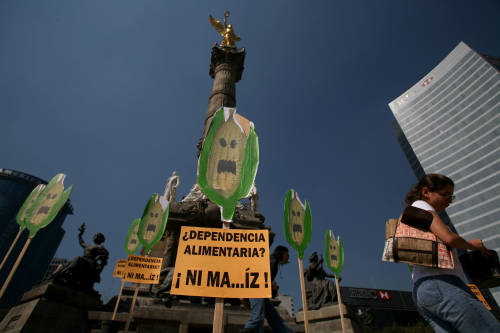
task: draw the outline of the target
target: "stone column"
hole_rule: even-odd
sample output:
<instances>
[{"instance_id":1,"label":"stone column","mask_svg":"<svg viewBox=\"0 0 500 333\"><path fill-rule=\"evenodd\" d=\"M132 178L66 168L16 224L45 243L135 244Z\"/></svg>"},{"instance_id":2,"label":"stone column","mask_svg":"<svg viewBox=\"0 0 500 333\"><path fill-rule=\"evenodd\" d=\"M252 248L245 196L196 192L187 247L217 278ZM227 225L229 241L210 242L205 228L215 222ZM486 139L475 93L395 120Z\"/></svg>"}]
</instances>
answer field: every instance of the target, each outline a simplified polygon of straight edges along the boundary
<instances>
[{"instance_id":1,"label":"stone column","mask_svg":"<svg viewBox=\"0 0 500 333\"><path fill-rule=\"evenodd\" d=\"M209 74L214 80L211 94L209 98L209 103L204 125L203 135L198 144L198 156L201 150L203 140L207 133L210 123L215 112L222 106L231 107L236 107L236 90L235 85L241 78L244 67L244 60L246 52L244 48L240 49L228 47L221 47L215 44L212 50L211 61Z\"/></svg>"}]
</instances>

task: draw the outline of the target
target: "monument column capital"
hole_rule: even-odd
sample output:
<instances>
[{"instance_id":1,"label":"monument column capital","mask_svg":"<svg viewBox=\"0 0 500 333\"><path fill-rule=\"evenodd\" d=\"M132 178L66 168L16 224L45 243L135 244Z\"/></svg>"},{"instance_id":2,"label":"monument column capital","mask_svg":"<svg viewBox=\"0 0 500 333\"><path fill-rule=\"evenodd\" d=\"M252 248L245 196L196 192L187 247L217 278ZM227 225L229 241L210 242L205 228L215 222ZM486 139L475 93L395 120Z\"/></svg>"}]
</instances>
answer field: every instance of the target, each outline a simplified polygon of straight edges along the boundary
<instances>
[{"instance_id":1,"label":"monument column capital","mask_svg":"<svg viewBox=\"0 0 500 333\"><path fill-rule=\"evenodd\" d=\"M233 75L234 80L233 83L237 82L241 79L244 67L244 61L246 53L245 48L240 49L229 47L221 47L215 44L212 49L211 60L209 74L213 79L216 79L217 73L220 69L220 66L223 66L230 70Z\"/></svg>"}]
</instances>

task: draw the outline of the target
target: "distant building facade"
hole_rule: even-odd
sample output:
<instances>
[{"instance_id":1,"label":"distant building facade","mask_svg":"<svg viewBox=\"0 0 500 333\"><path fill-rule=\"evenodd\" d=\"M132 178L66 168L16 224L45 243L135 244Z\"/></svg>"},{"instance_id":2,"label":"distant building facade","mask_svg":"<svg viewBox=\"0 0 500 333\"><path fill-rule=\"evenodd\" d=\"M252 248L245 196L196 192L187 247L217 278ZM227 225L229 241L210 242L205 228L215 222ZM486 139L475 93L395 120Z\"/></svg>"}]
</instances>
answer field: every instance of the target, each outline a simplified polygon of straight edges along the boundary
<instances>
[{"instance_id":1,"label":"distant building facade","mask_svg":"<svg viewBox=\"0 0 500 333\"><path fill-rule=\"evenodd\" d=\"M449 222L459 234L467 239L481 238L487 247L500 253L500 60L493 57L479 55L462 41L450 54L416 84L389 104L396 119L393 125L397 138L417 178L429 173L440 173L449 176L455 183L456 200L446 211ZM491 290L497 302L500 302L500 287Z\"/></svg>"},{"instance_id":2,"label":"distant building facade","mask_svg":"<svg viewBox=\"0 0 500 333\"><path fill-rule=\"evenodd\" d=\"M278 294L278 296L276 298L282 302L279 305L279 306L284 308L289 314L291 318L295 317L294 310L294 304L293 299L291 296L284 294Z\"/></svg>"},{"instance_id":3,"label":"distant building facade","mask_svg":"<svg viewBox=\"0 0 500 333\"><path fill-rule=\"evenodd\" d=\"M340 287L342 301L347 308L348 314L353 326L354 332L364 332L381 331L387 328L392 328L391 332L399 330L403 331L402 327L423 328L428 325L419 314L412 299L411 292L385 289L377 289L353 287ZM498 318L500 318L500 310L496 304L490 299L485 299L492 308L492 313Z\"/></svg>"},{"instance_id":4,"label":"distant building facade","mask_svg":"<svg viewBox=\"0 0 500 333\"><path fill-rule=\"evenodd\" d=\"M0 309L8 309L17 303L25 292L29 290L33 285L41 281L65 233L61 227L67 215L73 213L72 207L68 201L51 224L40 230L34 238L27 250L14 276L0 302ZM19 230L19 226L16 222L16 215L27 197L38 184L47 184L47 182L41 179L22 172L0 168L0 258L3 259ZM25 229L0 273L0 284L3 284L26 241L29 232Z\"/></svg>"},{"instance_id":5,"label":"distant building facade","mask_svg":"<svg viewBox=\"0 0 500 333\"><path fill-rule=\"evenodd\" d=\"M340 287L342 301L347 308L355 332L362 332L368 330L381 330L386 327L390 327L396 324L402 326L413 326L418 322L424 323L413 302L410 292L406 291L387 290L352 287Z\"/></svg>"}]
</instances>

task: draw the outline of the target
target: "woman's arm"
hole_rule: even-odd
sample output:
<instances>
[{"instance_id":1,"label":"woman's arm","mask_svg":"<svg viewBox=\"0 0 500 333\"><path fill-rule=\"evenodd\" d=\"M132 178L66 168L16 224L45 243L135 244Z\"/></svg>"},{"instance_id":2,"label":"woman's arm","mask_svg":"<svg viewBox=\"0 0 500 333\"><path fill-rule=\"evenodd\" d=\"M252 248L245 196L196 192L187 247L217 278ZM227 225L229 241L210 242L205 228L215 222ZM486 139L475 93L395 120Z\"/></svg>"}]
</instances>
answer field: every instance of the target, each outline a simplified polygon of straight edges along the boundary
<instances>
[{"instance_id":1,"label":"woman's arm","mask_svg":"<svg viewBox=\"0 0 500 333\"><path fill-rule=\"evenodd\" d=\"M467 241L455 233L449 230L449 229L437 214L436 212L430 211L433 216L433 220L430 229L433 233L447 245L454 248L459 248L473 250L480 250L483 255L489 255L488 251L485 247L481 239L474 239L470 241Z\"/></svg>"}]
</instances>

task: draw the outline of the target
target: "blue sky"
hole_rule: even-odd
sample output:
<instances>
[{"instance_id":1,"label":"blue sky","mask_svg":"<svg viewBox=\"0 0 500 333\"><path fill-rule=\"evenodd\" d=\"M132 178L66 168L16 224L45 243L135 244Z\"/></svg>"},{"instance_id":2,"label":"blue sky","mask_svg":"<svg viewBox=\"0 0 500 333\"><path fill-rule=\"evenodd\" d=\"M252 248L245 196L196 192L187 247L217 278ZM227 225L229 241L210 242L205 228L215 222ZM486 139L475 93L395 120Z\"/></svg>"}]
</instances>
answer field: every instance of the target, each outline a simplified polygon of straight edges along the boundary
<instances>
[{"instance_id":1,"label":"blue sky","mask_svg":"<svg viewBox=\"0 0 500 333\"><path fill-rule=\"evenodd\" d=\"M66 234L55 256L70 258L83 253L77 242L77 228L84 221L87 225L86 241L90 242L92 233L103 232L107 238L105 245L111 252L110 261L97 288L105 297L118 293L120 281L111 277L115 259L124 258L123 242L132 219L140 216L150 194L163 191L166 180L175 169L180 177L179 198L186 194L196 180L196 143L202 132L213 80L208 75L211 47L221 40L208 21L209 13L220 20L225 10L232 12L229 21L243 40L237 44L247 50L243 77L236 87L238 112L254 122L260 145L260 162L256 180L260 196L259 209L277 235L274 245L285 244L282 211L286 191L291 187L310 202L313 222L312 240L306 251L304 267L313 251L322 252L324 231L331 229L344 240L345 256L342 285L386 289L410 290L412 284L406 265L381 262L386 219L400 215L404 195L416 180L391 129L393 117L387 104L421 79L462 40L479 53L500 57L500 3L496 1L238 1L102 1L9 1L0 1L0 167L22 171L47 180L60 171L67 174L66 185L74 184L71 200L76 214L67 218L64 227ZM290 261L278 275L279 291L294 296L297 309L301 307L297 255L292 251Z\"/></svg>"}]
</instances>

